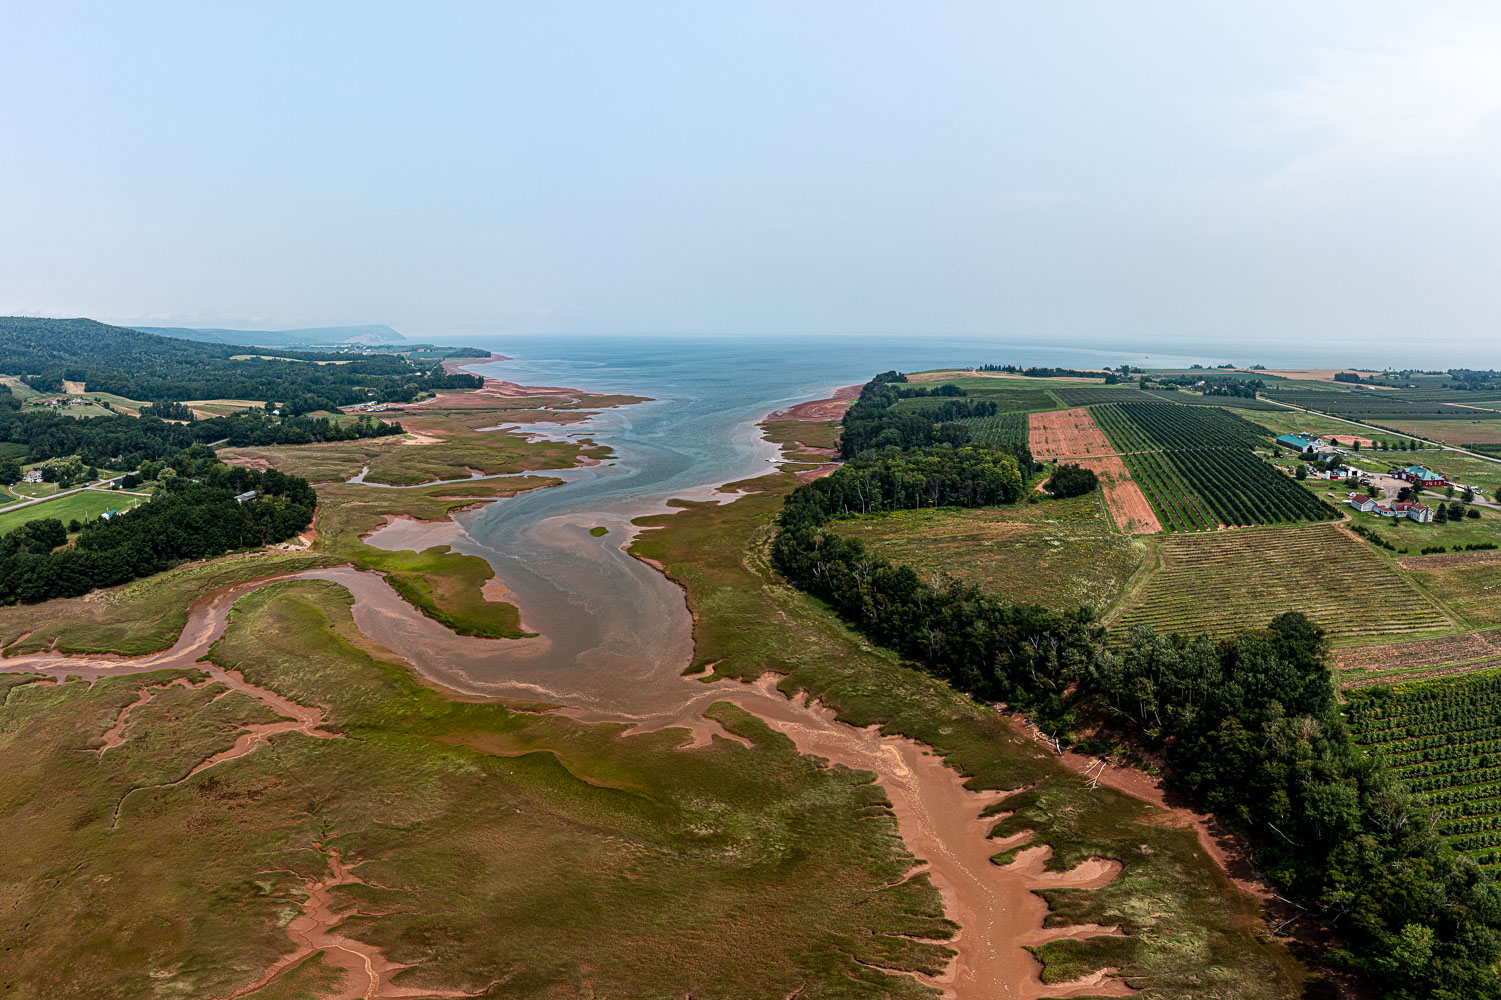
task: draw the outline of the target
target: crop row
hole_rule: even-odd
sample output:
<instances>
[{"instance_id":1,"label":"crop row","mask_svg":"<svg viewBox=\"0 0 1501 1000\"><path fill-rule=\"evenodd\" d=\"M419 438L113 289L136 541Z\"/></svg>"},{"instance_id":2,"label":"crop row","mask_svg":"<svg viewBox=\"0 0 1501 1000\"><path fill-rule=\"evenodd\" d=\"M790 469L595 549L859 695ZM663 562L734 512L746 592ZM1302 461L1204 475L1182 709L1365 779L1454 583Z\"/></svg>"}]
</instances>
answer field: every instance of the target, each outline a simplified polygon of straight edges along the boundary
<instances>
[{"instance_id":1,"label":"crop row","mask_svg":"<svg viewBox=\"0 0 1501 1000\"><path fill-rule=\"evenodd\" d=\"M1440 831L1458 851L1477 852L1501 846L1501 672L1489 671L1427 681L1349 691L1346 713L1355 741L1386 764L1394 776L1428 808ZM1492 863L1501 859L1491 851Z\"/></svg>"},{"instance_id":2,"label":"crop row","mask_svg":"<svg viewBox=\"0 0 1501 1000\"><path fill-rule=\"evenodd\" d=\"M1120 414L1134 424L1158 447L1165 450L1244 447L1248 449L1264 444L1268 436L1265 429L1241 417L1218 408L1181 409L1170 404L1154 403L1124 403L1119 406Z\"/></svg>"},{"instance_id":3,"label":"crop row","mask_svg":"<svg viewBox=\"0 0 1501 1000\"><path fill-rule=\"evenodd\" d=\"M961 421L970 428L971 440L978 444L994 447L1027 447L1029 440L1028 429L1029 425L1027 413L1023 411L998 413L990 416L971 418Z\"/></svg>"},{"instance_id":4,"label":"crop row","mask_svg":"<svg viewBox=\"0 0 1501 1000\"><path fill-rule=\"evenodd\" d=\"M1265 623L1268 608L1300 610L1337 637L1393 636L1451 626L1448 618L1371 550L1347 534L1329 525L1301 525L1260 530L1185 534L1162 539L1158 546L1163 564L1123 612L1121 626L1147 625L1157 630L1217 635Z\"/></svg>"},{"instance_id":5,"label":"crop row","mask_svg":"<svg viewBox=\"0 0 1501 1000\"><path fill-rule=\"evenodd\" d=\"M1197 531L1213 528L1217 522L1201 498L1194 494L1165 457L1159 453L1142 452L1122 457L1134 479L1142 490L1164 527L1171 531Z\"/></svg>"},{"instance_id":6,"label":"crop row","mask_svg":"<svg viewBox=\"0 0 1501 1000\"><path fill-rule=\"evenodd\" d=\"M1129 402L1093 408L1092 412L1118 452L1122 454L1165 528L1183 531L1203 530L1222 525L1270 524L1303 520L1329 520L1340 516L1330 506L1258 458L1250 449L1266 440L1266 430L1223 409L1183 407L1170 404Z\"/></svg>"},{"instance_id":7,"label":"crop row","mask_svg":"<svg viewBox=\"0 0 1501 1000\"><path fill-rule=\"evenodd\" d=\"M1299 390L1279 386L1265 390L1264 395L1310 409L1352 419L1363 419L1373 417L1418 417L1434 419L1474 419L1479 411L1443 402L1404 398L1398 394L1379 393L1374 391L1344 392L1333 390Z\"/></svg>"}]
</instances>

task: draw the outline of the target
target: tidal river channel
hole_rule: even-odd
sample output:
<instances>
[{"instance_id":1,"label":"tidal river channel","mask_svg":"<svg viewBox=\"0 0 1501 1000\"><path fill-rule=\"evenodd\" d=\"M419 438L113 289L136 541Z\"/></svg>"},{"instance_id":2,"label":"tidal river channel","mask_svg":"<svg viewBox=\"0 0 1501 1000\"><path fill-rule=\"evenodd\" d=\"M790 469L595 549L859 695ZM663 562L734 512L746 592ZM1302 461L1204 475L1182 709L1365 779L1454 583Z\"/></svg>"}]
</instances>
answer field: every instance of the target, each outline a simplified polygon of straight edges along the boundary
<instances>
[{"instance_id":1,"label":"tidal river channel","mask_svg":"<svg viewBox=\"0 0 1501 1000\"><path fill-rule=\"evenodd\" d=\"M488 559L534 639L496 640L458 636L404 603L380 576L340 566L293 575L337 582L351 590L357 627L437 682L463 691L554 703L585 720L630 721L647 728L684 726L698 744L723 731L701 717L712 701L733 701L787 734L803 752L876 773L893 806L902 837L944 896L947 914L960 925L954 962L933 982L957 1000L1125 994L1125 984L1102 973L1072 984L1041 985L1038 964L1024 946L1063 937L1112 933L1113 927L1042 927L1046 908L1034 888L1103 886L1119 871L1115 862L1088 860L1069 872L1046 872L1047 846L1025 846L1005 868L990 863L991 855L1019 843L989 840L981 811L1002 795L966 791L959 776L919 743L837 723L827 709L782 696L772 676L753 684L705 683L681 676L692 657L692 622L682 591L655 569L623 552L636 516L662 510L670 498L715 498L716 486L768 472L776 455L755 426L769 412L862 381L875 371L986 363L999 351L1015 363L1089 366L1147 359L1094 352L1070 352L957 342L712 340L606 338L600 341L493 345L520 359L476 365L476 372L512 382L649 396L653 401L605 410L586 423L526 430L591 438L614 449L614 460L562 473L563 484L487 504L448 523L396 522L371 536L372 543L407 549L439 541ZM232 586L195 605L181 637L170 650L135 659L37 654L7 659L0 669L91 678L175 667L199 669L261 700L285 720L246 734L233 750L201 765L206 768L243 755L279 733L326 737L318 713L198 660L225 628L228 609L237 598L270 580ZM365 996L388 996L387 973L368 963Z\"/></svg>"}]
</instances>

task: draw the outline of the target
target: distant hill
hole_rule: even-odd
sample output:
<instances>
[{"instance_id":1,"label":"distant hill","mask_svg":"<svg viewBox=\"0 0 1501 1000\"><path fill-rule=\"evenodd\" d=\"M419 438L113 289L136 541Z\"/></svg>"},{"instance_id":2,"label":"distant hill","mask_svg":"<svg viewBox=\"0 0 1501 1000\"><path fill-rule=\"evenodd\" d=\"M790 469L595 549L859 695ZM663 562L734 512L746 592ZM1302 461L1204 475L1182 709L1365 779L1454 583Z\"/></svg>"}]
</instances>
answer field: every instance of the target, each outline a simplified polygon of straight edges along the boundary
<instances>
[{"instance_id":1,"label":"distant hill","mask_svg":"<svg viewBox=\"0 0 1501 1000\"><path fill-rule=\"evenodd\" d=\"M0 317L0 373L23 377L29 386L49 393L62 391L64 381L85 383L87 392L106 392L140 400L169 401L222 398L291 400L304 397L309 403L303 410L350 404L376 398L388 401L409 400L422 391L477 387L483 380L473 376L449 376L436 358L415 363L391 353L322 353L277 347L278 358L257 358L266 345L225 344L171 338L85 319Z\"/></svg>"},{"instance_id":2,"label":"distant hill","mask_svg":"<svg viewBox=\"0 0 1501 1000\"><path fill-rule=\"evenodd\" d=\"M345 344L377 345L401 343L408 338L386 325L356 325L350 326L293 329L280 331L238 330L215 328L133 327L138 331L170 338L202 342L265 347L286 347Z\"/></svg>"}]
</instances>

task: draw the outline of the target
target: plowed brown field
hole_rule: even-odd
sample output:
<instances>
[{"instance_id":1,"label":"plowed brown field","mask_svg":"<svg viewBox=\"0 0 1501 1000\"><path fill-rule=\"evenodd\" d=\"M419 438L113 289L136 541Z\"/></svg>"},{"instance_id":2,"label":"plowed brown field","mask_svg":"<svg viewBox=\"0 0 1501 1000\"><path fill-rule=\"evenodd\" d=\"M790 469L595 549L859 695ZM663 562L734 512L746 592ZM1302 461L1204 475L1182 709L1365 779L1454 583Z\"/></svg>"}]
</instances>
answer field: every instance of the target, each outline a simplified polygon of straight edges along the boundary
<instances>
[{"instance_id":1,"label":"plowed brown field","mask_svg":"<svg viewBox=\"0 0 1501 1000\"><path fill-rule=\"evenodd\" d=\"M1056 411L1032 412L1029 416L1029 437L1031 450L1038 459L1049 459L1115 456L1116 452L1095 423L1088 409L1083 407Z\"/></svg>"},{"instance_id":2,"label":"plowed brown field","mask_svg":"<svg viewBox=\"0 0 1501 1000\"><path fill-rule=\"evenodd\" d=\"M1145 496L1119 457L1108 456L1079 459L1077 464L1095 471L1100 479L1107 506L1116 525L1123 532L1134 534L1152 534L1162 531L1162 526Z\"/></svg>"},{"instance_id":3,"label":"plowed brown field","mask_svg":"<svg viewBox=\"0 0 1501 1000\"><path fill-rule=\"evenodd\" d=\"M1029 436L1032 453L1039 459L1067 459L1096 472L1100 479L1107 506L1117 527L1124 532L1139 534L1158 533L1163 529L1149 502L1085 407L1057 411L1029 413Z\"/></svg>"}]
</instances>

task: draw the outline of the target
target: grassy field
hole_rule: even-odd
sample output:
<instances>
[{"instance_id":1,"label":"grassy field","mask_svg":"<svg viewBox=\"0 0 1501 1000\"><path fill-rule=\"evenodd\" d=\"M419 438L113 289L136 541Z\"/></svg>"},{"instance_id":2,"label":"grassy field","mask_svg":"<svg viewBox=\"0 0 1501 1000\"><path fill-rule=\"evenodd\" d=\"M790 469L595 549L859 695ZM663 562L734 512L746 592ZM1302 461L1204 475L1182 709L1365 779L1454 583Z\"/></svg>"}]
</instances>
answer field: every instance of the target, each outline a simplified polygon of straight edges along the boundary
<instances>
[{"instance_id":1,"label":"grassy field","mask_svg":"<svg viewBox=\"0 0 1501 1000\"><path fill-rule=\"evenodd\" d=\"M188 407L199 417L203 418L228 415L248 409L262 409L265 401L240 399L206 399L185 401L184 405Z\"/></svg>"},{"instance_id":2,"label":"grassy field","mask_svg":"<svg viewBox=\"0 0 1501 1000\"><path fill-rule=\"evenodd\" d=\"M975 788L1028 789L1008 798L995 837L1030 829L1055 851L1050 865L1066 868L1090 856L1116 859L1125 866L1122 876L1101 890L1045 892L1056 922L1119 924L1131 937L1110 943L1109 965L1119 966L1143 997L1289 998L1302 995L1305 974L1285 949L1266 941L1257 905L1234 888L1199 849L1191 832L1163 824L1155 808L1106 788L1090 790L1084 781L1012 731L994 712L918 671L907 669L842 626L817 602L777 582L766 566L764 549L781 494L795 484L786 476L756 481L762 491L727 504L687 503L681 513L643 518L640 523L665 530L643 532L632 551L661 561L685 589L695 614L696 664L712 667L711 677L754 678L768 671L786 675L779 686L786 692L806 691L854 725L880 725L885 733L906 735L930 745ZM1092 943L1062 942L1038 949L1046 969L1098 968L1106 958Z\"/></svg>"},{"instance_id":3,"label":"grassy field","mask_svg":"<svg viewBox=\"0 0 1501 1000\"><path fill-rule=\"evenodd\" d=\"M1376 421L1399 432L1437 441L1449 445L1462 447L1469 444L1501 444L1501 418L1493 418L1425 420L1405 420L1382 418Z\"/></svg>"},{"instance_id":4,"label":"grassy field","mask_svg":"<svg viewBox=\"0 0 1501 1000\"><path fill-rule=\"evenodd\" d=\"M406 989L460 990L494 997L643 996L776 1000L798 993L829 998L917 1000L933 991L883 969L938 970L953 926L941 917L940 896L912 867L882 793L865 773L819 767L754 718L723 703L710 712L749 745L724 738L695 750L679 749L682 731L623 736L619 725L588 725L491 703L455 702L417 683L389 652L364 640L350 621L347 593L330 583L302 582L266 587L241 600L210 658L297 702L321 706L332 740L289 734L183 781L193 765L228 747L247 724L266 720L263 704L218 686L162 688L130 714L123 744L101 757L87 752L149 681L133 676L46 686L21 682L0 705L0 831L11 845L0 934L10 951L0 981L16 999L223 997L247 985L291 947L284 925L305 903L304 885L326 874L328 852L337 851L365 882L333 888L342 933L410 967L394 980ZM315 956L256 997L305 997L340 974ZM1142 828L1153 843L1182 837L1176 831Z\"/></svg>"},{"instance_id":5,"label":"grassy field","mask_svg":"<svg viewBox=\"0 0 1501 1000\"><path fill-rule=\"evenodd\" d=\"M1368 426L1358 426L1320 415L1290 410L1278 409L1267 411L1249 411L1243 414L1249 420L1267 429L1270 437L1287 433L1297 433L1342 439L1357 436L1377 441L1397 442L1399 435Z\"/></svg>"},{"instance_id":6,"label":"grassy field","mask_svg":"<svg viewBox=\"0 0 1501 1000\"><path fill-rule=\"evenodd\" d=\"M1477 629L1501 625L1501 561L1490 561L1452 564L1443 555L1403 559L1403 564L1417 581L1442 602L1468 626Z\"/></svg>"},{"instance_id":7,"label":"grassy field","mask_svg":"<svg viewBox=\"0 0 1501 1000\"><path fill-rule=\"evenodd\" d=\"M1368 513L1350 512L1353 522L1373 532L1393 546L1400 555L1419 555L1425 547L1442 547L1452 550L1461 549L1467 545L1493 543L1501 545L1501 512L1477 507L1481 516L1475 519L1467 518L1462 522L1449 521L1445 523L1417 523L1404 518L1387 518ZM1333 490L1337 498L1324 497L1329 503L1342 502L1347 489L1340 483L1318 483L1321 495ZM1425 496L1422 501L1429 507L1452 501Z\"/></svg>"},{"instance_id":8,"label":"grassy field","mask_svg":"<svg viewBox=\"0 0 1501 1000\"><path fill-rule=\"evenodd\" d=\"M892 561L909 565L923 574L945 573L969 583L975 583L1015 602L1039 604L1061 610L1085 604L1103 612L1118 599L1146 553L1145 543L1114 531L1097 492L1083 497L1007 507L960 510L924 510L833 522L839 533L858 538Z\"/></svg>"},{"instance_id":9,"label":"grassy field","mask_svg":"<svg viewBox=\"0 0 1501 1000\"><path fill-rule=\"evenodd\" d=\"M1157 544L1159 564L1125 603L1114 623L1121 629L1144 624L1159 632L1225 635L1264 623L1277 613L1298 609L1329 631L1336 645L1426 636L1459 630L1460 625L1409 581L1372 546L1332 524L1203 533L1162 538Z\"/></svg>"},{"instance_id":10,"label":"grassy field","mask_svg":"<svg viewBox=\"0 0 1501 1000\"><path fill-rule=\"evenodd\" d=\"M94 490L90 489L56 498L8 512L0 512L0 534L4 534L29 521L44 518L56 518L66 525L73 519L83 520L96 518L102 513L109 510L125 511L142 502L147 498L120 491Z\"/></svg>"}]
</instances>

